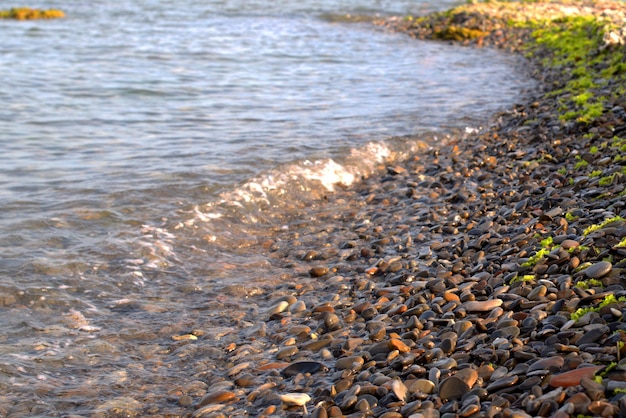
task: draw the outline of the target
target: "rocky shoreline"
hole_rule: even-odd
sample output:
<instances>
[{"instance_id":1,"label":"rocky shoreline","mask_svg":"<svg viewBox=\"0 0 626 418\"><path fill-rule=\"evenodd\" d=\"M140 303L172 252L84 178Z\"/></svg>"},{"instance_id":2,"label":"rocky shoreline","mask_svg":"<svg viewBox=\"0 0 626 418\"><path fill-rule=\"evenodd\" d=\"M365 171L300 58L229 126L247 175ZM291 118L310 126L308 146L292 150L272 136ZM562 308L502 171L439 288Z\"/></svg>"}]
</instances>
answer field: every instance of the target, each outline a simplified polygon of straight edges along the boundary
<instances>
[{"instance_id":1,"label":"rocky shoreline","mask_svg":"<svg viewBox=\"0 0 626 418\"><path fill-rule=\"evenodd\" d=\"M544 87L538 98L498 115L490 128L457 138L397 166L387 167L383 176L364 180L357 188L329 197L332 203L320 206L316 217L264 243L284 281L267 296L268 310L239 331L237 342L221 348L225 369L206 374L171 392L171 400L188 409L191 417L261 416L366 417L435 417L626 416L626 228L626 148L625 49L621 29L626 19L626 7L622 2L478 3L423 18L392 19L379 23L416 37L503 48L528 55L534 73ZM568 41L564 34L581 31L581 37ZM190 334L188 344L203 344Z\"/></svg>"}]
</instances>

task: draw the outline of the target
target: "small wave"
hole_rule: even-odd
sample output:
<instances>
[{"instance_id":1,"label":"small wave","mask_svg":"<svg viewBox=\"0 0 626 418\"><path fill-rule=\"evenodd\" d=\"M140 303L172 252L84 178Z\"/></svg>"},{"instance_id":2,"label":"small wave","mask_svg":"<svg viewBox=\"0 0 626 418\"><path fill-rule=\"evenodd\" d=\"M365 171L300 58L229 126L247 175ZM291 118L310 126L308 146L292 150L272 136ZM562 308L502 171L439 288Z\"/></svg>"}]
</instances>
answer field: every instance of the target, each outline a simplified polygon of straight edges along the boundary
<instances>
[{"instance_id":1,"label":"small wave","mask_svg":"<svg viewBox=\"0 0 626 418\"><path fill-rule=\"evenodd\" d=\"M302 215L306 208L321 202L329 195L340 189L349 187L369 176L384 169L386 165L406 158L413 153L422 152L429 147L428 142L415 137L394 139L382 142L369 142L365 146L351 149L344 157L313 160L305 160L283 165L268 171L264 174L254 178L231 190L221 193L215 201L196 206L191 220L186 222L186 226L195 225L199 222L205 224L205 228L215 234L208 241L219 242L226 227L231 243L238 227L248 235L251 227L265 228L272 227L284 227L289 220Z\"/></svg>"}]
</instances>

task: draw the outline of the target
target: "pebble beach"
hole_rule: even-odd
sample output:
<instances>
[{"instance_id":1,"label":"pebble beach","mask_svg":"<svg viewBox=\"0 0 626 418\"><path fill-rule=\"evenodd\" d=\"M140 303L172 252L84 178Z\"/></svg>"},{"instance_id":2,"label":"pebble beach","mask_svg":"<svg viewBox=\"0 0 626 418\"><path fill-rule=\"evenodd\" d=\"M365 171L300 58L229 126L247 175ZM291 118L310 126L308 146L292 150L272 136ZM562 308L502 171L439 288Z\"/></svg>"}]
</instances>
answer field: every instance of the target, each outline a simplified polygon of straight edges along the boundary
<instances>
[{"instance_id":1,"label":"pebble beach","mask_svg":"<svg viewBox=\"0 0 626 418\"><path fill-rule=\"evenodd\" d=\"M620 2L559 2L479 3L428 16L387 19L376 23L416 38L465 44L470 48L498 48L528 57L528 69L542 86L533 99L494 116L490 127L449 137L437 147L425 146L421 153L328 198L314 216L257 242L271 257L278 284L271 288L233 285L232 292L248 292L252 310L242 309L241 317L231 318L220 339L200 325L172 338L173 367L189 367L189 381L172 383L167 402L182 413L174 415L152 407L150 399L115 398L99 406L94 416L176 416L200 417L268 416L357 417L527 417L626 416L626 204L626 50L623 27L626 22L626 5ZM205 353L220 361L203 361Z\"/></svg>"}]
</instances>

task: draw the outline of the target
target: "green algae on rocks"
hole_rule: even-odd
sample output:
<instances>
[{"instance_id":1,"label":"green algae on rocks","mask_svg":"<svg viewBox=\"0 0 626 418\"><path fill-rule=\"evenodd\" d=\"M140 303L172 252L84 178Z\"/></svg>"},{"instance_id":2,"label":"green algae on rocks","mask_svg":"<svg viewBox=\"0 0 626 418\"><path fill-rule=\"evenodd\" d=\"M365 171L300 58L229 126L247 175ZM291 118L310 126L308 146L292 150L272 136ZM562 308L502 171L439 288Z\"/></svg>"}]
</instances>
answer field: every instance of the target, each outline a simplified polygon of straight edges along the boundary
<instances>
[{"instance_id":1,"label":"green algae on rocks","mask_svg":"<svg viewBox=\"0 0 626 418\"><path fill-rule=\"evenodd\" d=\"M598 15L594 13L598 2L580 1L499 2L495 1L463 5L453 9L418 18L408 17L394 25L416 37L424 39L446 40L477 44L503 44L506 48L524 52L530 57L537 60L546 71L558 71L562 76L563 85L554 86L549 94L557 99L560 105L559 119L564 122L572 121L587 124L597 119L611 108L611 104L626 92L623 87L626 71L626 58L620 45L624 45L625 37L621 25L614 21L610 13ZM523 41L513 46L508 40L510 32L516 32ZM613 2L612 7L622 7Z\"/></svg>"},{"instance_id":2,"label":"green algae on rocks","mask_svg":"<svg viewBox=\"0 0 626 418\"><path fill-rule=\"evenodd\" d=\"M13 8L6 10L0 10L0 18L5 19L25 20L44 19L53 19L66 17L63 11L56 9L40 10L42 9L33 9L26 7L19 7L17 8Z\"/></svg>"}]
</instances>

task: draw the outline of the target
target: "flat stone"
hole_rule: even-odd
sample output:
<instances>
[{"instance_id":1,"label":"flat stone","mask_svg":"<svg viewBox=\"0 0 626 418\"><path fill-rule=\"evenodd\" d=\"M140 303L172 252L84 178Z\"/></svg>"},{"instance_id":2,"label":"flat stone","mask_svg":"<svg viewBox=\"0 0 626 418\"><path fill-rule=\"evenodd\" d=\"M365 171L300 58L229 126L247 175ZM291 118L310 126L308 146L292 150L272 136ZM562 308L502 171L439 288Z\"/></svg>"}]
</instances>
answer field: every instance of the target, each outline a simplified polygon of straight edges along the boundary
<instances>
[{"instance_id":1,"label":"flat stone","mask_svg":"<svg viewBox=\"0 0 626 418\"><path fill-rule=\"evenodd\" d=\"M295 346L287 346L289 347L284 347L277 352L275 357L279 360L283 360L288 358L294 355L299 351L297 347Z\"/></svg>"},{"instance_id":2,"label":"flat stone","mask_svg":"<svg viewBox=\"0 0 626 418\"><path fill-rule=\"evenodd\" d=\"M307 394L303 393L288 393L279 395L281 401L287 405L302 406L311 401L311 397Z\"/></svg>"},{"instance_id":3,"label":"flat stone","mask_svg":"<svg viewBox=\"0 0 626 418\"><path fill-rule=\"evenodd\" d=\"M617 406L610 403L606 401L594 401L589 405L588 409L594 416L609 417L613 417L618 416L619 412L619 408Z\"/></svg>"},{"instance_id":4,"label":"flat stone","mask_svg":"<svg viewBox=\"0 0 626 418\"><path fill-rule=\"evenodd\" d=\"M498 391L502 389L507 388L518 383L519 377L515 375L511 376L506 376L499 379L490 384L486 388L486 390L491 393Z\"/></svg>"},{"instance_id":5,"label":"flat stone","mask_svg":"<svg viewBox=\"0 0 626 418\"><path fill-rule=\"evenodd\" d=\"M584 274L589 278L598 279L604 276L609 273L612 269L612 264L607 261L601 261L590 266L584 270Z\"/></svg>"},{"instance_id":6,"label":"flat stone","mask_svg":"<svg viewBox=\"0 0 626 418\"><path fill-rule=\"evenodd\" d=\"M495 331L491 336L493 339L500 338L505 338L509 339L518 337L520 334L521 330L516 326L510 326L508 327L504 327Z\"/></svg>"},{"instance_id":7,"label":"flat stone","mask_svg":"<svg viewBox=\"0 0 626 418\"><path fill-rule=\"evenodd\" d=\"M291 364L282 370L281 374L285 377L291 377L295 376L300 373L315 373L325 369L324 365L322 363L311 361L302 361Z\"/></svg>"},{"instance_id":8,"label":"flat stone","mask_svg":"<svg viewBox=\"0 0 626 418\"><path fill-rule=\"evenodd\" d=\"M493 309L501 306L503 302L501 299L490 299L483 301L470 301L466 302L461 305L469 312L487 312Z\"/></svg>"},{"instance_id":9,"label":"flat stone","mask_svg":"<svg viewBox=\"0 0 626 418\"><path fill-rule=\"evenodd\" d=\"M578 247L580 245L577 241L570 239L566 239L561 243L561 247L566 250Z\"/></svg>"},{"instance_id":10,"label":"flat stone","mask_svg":"<svg viewBox=\"0 0 626 418\"><path fill-rule=\"evenodd\" d=\"M411 349L411 348L404 343L404 342L399 339L395 338L391 338L388 342L390 351L391 350L397 350L401 352L402 353L406 353L412 350Z\"/></svg>"},{"instance_id":11,"label":"flat stone","mask_svg":"<svg viewBox=\"0 0 626 418\"><path fill-rule=\"evenodd\" d=\"M348 357L339 358L336 362L334 367L338 370L344 370L348 369L353 370L359 370L363 366L364 362L363 357L359 356L350 356Z\"/></svg>"},{"instance_id":12,"label":"flat stone","mask_svg":"<svg viewBox=\"0 0 626 418\"><path fill-rule=\"evenodd\" d=\"M547 294L547 287L544 285L540 285L536 287L528 294L527 298L532 301L536 301L539 300Z\"/></svg>"},{"instance_id":13,"label":"flat stone","mask_svg":"<svg viewBox=\"0 0 626 418\"><path fill-rule=\"evenodd\" d=\"M555 375L552 378L549 383L551 387L567 387L579 385L581 383L581 379L585 377L592 378L597 371L601 370L605 366L586 366Z\"/></svg>"},{"instance_id":14,"label":"flat stone","mask_svg":"<svg viewBox=\"0 0 626 418\"><path fill-rule=\"evenodd\" d=\"M329 268L325 267L312 267L309 272L310 276L314 278L318 278L323 276L329 273Z\"/></svg>"},{"instance_id":15,"label":"flat stone","mask_svg":"<svg viewBox=\"0 0 626 418\"><path fill-rule=\"evenodd\" d=\"M564 359L560 356L552 356L554 357L543 358L535 362L529 366L527 372L531 372L539 370L545 370L551 373L555 373L561 370L564 364Z\"/></svg>"},{"instance_id":16,"label":"flat stone","mask_svg":"<svg viewBox=\"0 0 626 418\"><path fill-rule=\"evenodd\" d=\"M585 390L586 395L592 400L599 400L605 398L605 393L606 387L602 384L597 382L589 377L582 377L580 384Z\"/></svg>"},{"instance_id":17,"label":"flat stone","mask_svg":"<svg viewBox=\"0 0 626 418\"><path fill-rule=\"evenodd\" d=\"M410 392L415 393L417 392L422 393L429 394L433 393L435 388L435 384L431 381L427 379L418 379L409 384L408 388Z\"/></svg>"},{"instance_id":18,"label":"flat stone","mask_svg":"<svg viewBox=\"0 0 626 418\"><path fill-rule=\"evenodd\" d=\"M470 389L472 388L478 379L479 376L478 371L470 368L466 368L458 371L453 375L465 382Z\"/></svg>"},{"instance_id":19,"label":"flat stone","mask_svg":"<svg viewBox=\"0 0 626 418\"><path fill-rule=\"evenodd\" d=\"M578 346L582 346L584 344L593 343L597 341L601 338L606 334L610 332L610 328L607 326L602 325L602 326L595 327L591 329L586 332L574 343Z\"/></svg>"},{"instance_id":20,"label":"flat stone","mask_svg":"<svg viewBox=\"0 0 626 418\"><path fill-rule=\"evenodd\" d=\"M391 388L393 392L399 400L405 402L408 398L408 390L405 384L401 381L397 379L394 379L391 384Z\"/></svg>"},{"instance_id":21,"label":"flat stone","mask_svg":"<svg viewBox=\"0 0 626 418\"><path fill-rule=\"evenodd\" d=\"M218 390L216 391L210 392L204 395L198 404L198 408L208 405L212 404L225 403L232 401L236 399L236 394L233 392L225 390Z\"/></svg>"},{"instance_id":22,"label":"flat stone","mask_svg":"<svg viewBox=\"0 0 626 418\"><path fill-rule=\"evenodd\" d=\"M440 383L439 388L439 397L445 400L449 400L460 399L465 393L469 392L470 388L464 380L455 376L452 376L445 379Z\"/></svg>"},{"instance_id":23,"label":"flat stone","mask_svg":"<svg viewBox=\"0 0 626 418\"><path fill-rule=\"evenodd\" d=\"M591 403L591 399L584 393L580 392L570 397L566 402L573 404L576 414L583 414L587 412L588 408Z\"/></svg>"},{"instance_id":24,"label":"flat stone","mask_svg":"<svg viewBox=\"0 0 626 418\"><path fill-rule=\"evenodd\" d=\"M453 329L455 333L460 336L462 334L469 329L473 328L473 326L474 326L472 322L468 320L459 320L461 321L457 321L453 326Z\"/></svg>"}]
</instances>

